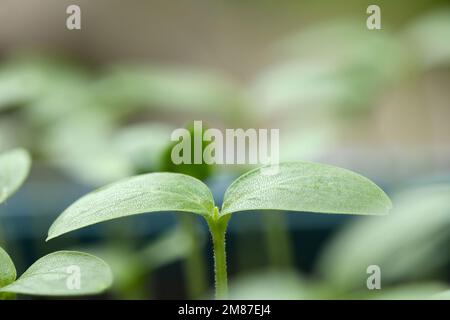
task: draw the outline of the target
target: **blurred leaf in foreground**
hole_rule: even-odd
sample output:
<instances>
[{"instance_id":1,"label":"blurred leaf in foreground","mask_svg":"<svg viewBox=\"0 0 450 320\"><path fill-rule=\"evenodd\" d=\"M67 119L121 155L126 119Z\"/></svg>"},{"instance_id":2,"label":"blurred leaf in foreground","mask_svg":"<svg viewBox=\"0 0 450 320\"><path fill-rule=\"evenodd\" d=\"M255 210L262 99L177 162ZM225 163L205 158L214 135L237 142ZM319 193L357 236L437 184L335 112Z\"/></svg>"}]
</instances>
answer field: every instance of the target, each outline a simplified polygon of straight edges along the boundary
<instances>
[{"instance_id":1,"label":"blurred leaf in foreground","mask_svg":"<svg viewBox=\"0 0 450 320\"><path fill-rule=\"evenodd\" d=\"M446 184L439 184L408 190L403 192L394 197L395 208L390 215L382 219L372 218L357 222L339 234L324 251L319 262L319 268L329 284L345 289L365 288L368 275L365 270L371 265L378 265L382 271L383 284L387 285L394 281L417 278L420 274L435 270L449 260L448 251L444 250L448 240L448 232L450 224L450 186Z\"/></svg>"}]
</instances>

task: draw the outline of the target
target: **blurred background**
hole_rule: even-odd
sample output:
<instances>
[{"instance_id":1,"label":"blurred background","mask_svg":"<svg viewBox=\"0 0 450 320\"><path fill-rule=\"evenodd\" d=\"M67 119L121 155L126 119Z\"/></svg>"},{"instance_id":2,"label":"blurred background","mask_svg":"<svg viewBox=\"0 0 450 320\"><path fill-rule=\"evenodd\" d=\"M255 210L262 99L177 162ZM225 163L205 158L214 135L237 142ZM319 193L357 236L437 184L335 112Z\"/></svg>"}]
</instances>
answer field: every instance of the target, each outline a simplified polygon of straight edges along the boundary
<instances>
[{"instance_id":1,"label":"blurred background","mask_svg":"<svg viewBox=\"0 0 450 320\"><path fill-rule=\"evenodd\" d=\"M0 207L0 242L16 263L19 274L43 254L62 249L78 249L94 253L109 262L115 275L115 286L102 297L117 299L166 299L211 297L213 287L212 258L206 223L187 214L157 213L113 221L74 232L46 243L44 239L52 222L66 207L85 193L120 178L147 172L164 171L184 172L204 180L212 189L218 204L227 186L250 166L175 166L170 162L171 132L199 120L214 128L279 128L281 160L316 161L345 167L367 176L383 188L393 199L394 209L389 217L369 217L269 212L261 214L236 213L231 220L227 244L231 296L238 298L427 298L450 287L450 31L450 7L446 1L231 1L124 1L0 0L0 153L15 147L25 147L33 154L32 172L22 190ZM366 268L374 263L382 269L382 290L368 291ZM81 7L81 30L67 30L65 9L73 3ZM382 30L366 29L367 8L371 4L380 5Z\"/></svg>"}]
</instances>

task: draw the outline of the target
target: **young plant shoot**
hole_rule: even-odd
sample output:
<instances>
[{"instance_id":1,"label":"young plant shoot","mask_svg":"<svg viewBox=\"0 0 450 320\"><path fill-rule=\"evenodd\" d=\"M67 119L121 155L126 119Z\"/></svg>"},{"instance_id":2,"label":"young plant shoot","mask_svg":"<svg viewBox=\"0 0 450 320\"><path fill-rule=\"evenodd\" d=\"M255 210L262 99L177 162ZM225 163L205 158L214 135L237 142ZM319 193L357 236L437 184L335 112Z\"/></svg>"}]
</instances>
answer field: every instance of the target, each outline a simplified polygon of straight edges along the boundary
<instances>
[{"instance_id":1,"label":"young plant shoot","mask_svg":"<svg viewBox=\"0 0 450 320\"><path fill-rule=\"evenodd\" d=\"M20 294L54 296L72 296L96 294L101 292L110 286L112 282L112 274L108 265L99 258L85 253L70 251L60 251L49 254L36 261L20 278L16 280L16 270L13 261L4 249L0 246L0 299L14 299L16 293ZM0 155L0 204L6 200L16 192L26 179L31 168L31 159L27 151L19 148Z\"/></svg>"},{"instance_id":2,"label":"young plant shoot","mask_svg":"<svg viewBox=\"0 0 450 320\"><path fill-rule=\"evenodd\" d=\"M73 296L97 294L107 289L112 283L112 273L108 265L101 259L86 253L71 251L60 251L49 254L39 259L31 266L16 281L16 269L9 255L0 247L0 299L13 299L15 294L23 294L41 296Z\"/></svg>"},{"instance_id":3,"label":"young plant shoot","mask_svg":"<svg viewBox=\"0 0 450 320\"><path fill-rule=\"evenodd\" d=\"M303 162L281 163L277 175L268 175L266 166L248 172L233 182L226 191L221 210L215 205L211 191L202 181L186 175L174 173L153 173L132 177L104 187L81 198L64 211L50 227L47 240L52 239L68 232L107 220L148 212L177 211L195 213L204 217L208 225L213 241L215 272L216 298L221 299L227 298L228 288L225 243L225 235L229 220L233 213L244 211L274 210L345 214L387 214L392 206L390 199L379 187L365 177L348 170L328 165Z\"/></svg>"}]
</instances>

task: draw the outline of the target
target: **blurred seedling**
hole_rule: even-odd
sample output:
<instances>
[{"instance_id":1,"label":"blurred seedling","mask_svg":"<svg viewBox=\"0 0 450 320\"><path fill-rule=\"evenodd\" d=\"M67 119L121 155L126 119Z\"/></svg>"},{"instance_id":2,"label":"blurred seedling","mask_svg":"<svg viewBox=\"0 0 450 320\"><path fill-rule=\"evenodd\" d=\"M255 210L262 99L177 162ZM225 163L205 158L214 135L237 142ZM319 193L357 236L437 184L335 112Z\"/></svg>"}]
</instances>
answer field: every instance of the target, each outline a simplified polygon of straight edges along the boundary
<instances>
[{"instance_id":1,"label":"blurred seedling","mask_svg":"<svg viewBox=\"0 0 450 320\"><path fill-rule=\"evenodd\" d=\"M216 298L222 299L227 298L228 292L227 270L225 246L225 236L229 220L234 212L268 210L303 211L321 213L362 214L387 214L392 206L390 199L379 187L365 177L345 169L327 165L303 162L281 163L277 175L267 175L267 168L263 167L247 172L232 183L226 191L221 211L216 206L211 192L205 184L197 179L183 174L171 173L152 173L131 177L102 188L81 198L64 211L49 228L47 241L68 232L101 222L122 217L149 212L158 212L173 211L194 213L204 217L212 237L214 260Z\"/></svg>"}]
</instances>

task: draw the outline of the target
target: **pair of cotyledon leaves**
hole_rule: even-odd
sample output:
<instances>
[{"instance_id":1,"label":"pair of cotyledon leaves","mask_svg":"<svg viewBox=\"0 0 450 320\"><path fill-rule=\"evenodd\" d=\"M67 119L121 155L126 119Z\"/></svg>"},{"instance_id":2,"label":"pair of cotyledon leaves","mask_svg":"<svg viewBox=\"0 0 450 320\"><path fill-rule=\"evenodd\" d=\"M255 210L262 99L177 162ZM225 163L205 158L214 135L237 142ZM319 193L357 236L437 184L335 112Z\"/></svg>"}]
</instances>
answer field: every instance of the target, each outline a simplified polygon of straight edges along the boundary
<instances>
[{"instance_id":1,"label":"pair of cotyledon leaves","mask_svg":"<svg viewBox=\"0 0 450 320\"><path fill-rule=\"evenodd\" d=\"M296 162L280 164L277 174L269 175L267 168L255 169L238 178L226 191L220 217L239 211L258 210L271 210L306 211L324 213L364 214L386 214L392 206L389 199L381 189L368 179L350 171L332 166L310 163ZM199 180L185 175L172 173L153 173L129 178L100 189L80 199L62 213L50 228L48 240L70 231L107 220L146 212L169 211L179 211L199 214L207 218L213 215L215 206L213 197L208 187ZM4 280L0 291L17 293L67 295L96 293L108 287L111 282L111 273L108 266L98 258L77 252L56 252L40 259L15 282L16 273L14 265L4 250L0 256L3 265L0 275ZM29 156L25 151L17 150L0 157L0 168L4 168L0 174L0 184L3 200L12 194L25 179L29 170ZM70 275L66 269L72 265L79 266L86 285L79 291L68 288L66 281Z\"/></svg>"},{"instance_id":2,"label":"pair of cotyledon leaves","mask_svg":"<svg viewBox=\"0 0 450 320\"><path fill-rule=\"evenodd\" d=\"M43 257L37 261L16 280L17 275L14 263L5 250L0 247L0 299L13 297L14 293L37 295L53 295L60 296L93 294L101 292L110 286L112 282L112 274L108 265L99 258L85 253L70 251L61 251L52 253ZM18 149L0 154L0 204L16 192L25 180L29 172L31 164L31 158L25 150Z\"/></svg>"},{"instance_id":3,"label":"pair of cotyledon leaves","mask_svg":"<svg viewBox=\"0 0 450 320\"><path fill-rule=\"evenodd\" d=\"M272 168L263 167L248 172L233 182L226 192L219 218L239 211L260 210L277 210L351 214L386 214L392 206L390 199L379 187L365 177L345 169L321 164L301 162L281 163L276 173ZM207 218L213 217L215 205L211 191L203 182L187 175L172 173L151 173L128 178L95 191L81 198L62 213L49 229L48 240L71 231L107 220L148 212L175 211L196 213Z\"/></svg>"}]
</instances>

